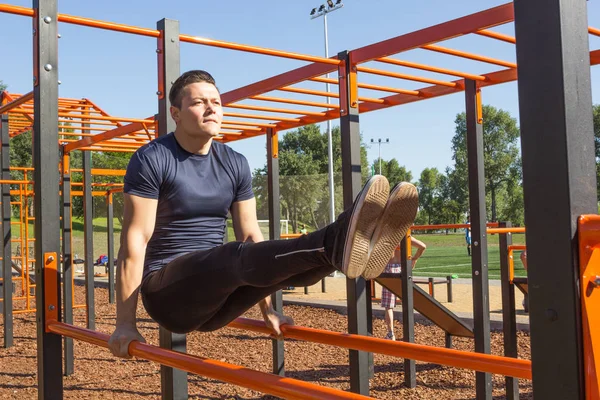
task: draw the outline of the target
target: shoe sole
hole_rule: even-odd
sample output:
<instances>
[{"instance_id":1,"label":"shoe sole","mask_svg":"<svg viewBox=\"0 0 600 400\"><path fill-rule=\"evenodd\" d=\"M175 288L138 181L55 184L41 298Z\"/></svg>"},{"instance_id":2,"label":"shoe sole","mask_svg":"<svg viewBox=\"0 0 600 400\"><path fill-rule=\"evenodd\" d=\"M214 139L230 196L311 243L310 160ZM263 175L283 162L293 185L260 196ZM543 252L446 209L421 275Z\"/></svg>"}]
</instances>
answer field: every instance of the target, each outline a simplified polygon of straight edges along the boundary
<instances>
[{"instance_id":1,"label":"shoe sole","mask_svg":"<svg viewBox=\"0 0 600 400\"><path fill-rule=\"evenodd\" d=\"M418 209L418 192L414 185L407 183L401 183L394 188L390 194L389 199L382 214L378 224L373 234L372 241L373 246L365 268L362 274L363 277L368 280L376 278L383 272L393 255L394 251L406 234L408 230L413 223Z\"/></svg>"},{"instance_id":2,"label":"shoe sole","mask_svg":"<svg viewBox=\"0 0 600 400\"><path fill-rule=\"evenodd\" d=\"M365 269L372 235L388 200L389 194L389 183L385 177L381 176L373 176L367 183L357 198L353 212L351 216L345 243L342 266L342 271L348 278L353 279L359 277Z\"/></svg>"}]
</instances>

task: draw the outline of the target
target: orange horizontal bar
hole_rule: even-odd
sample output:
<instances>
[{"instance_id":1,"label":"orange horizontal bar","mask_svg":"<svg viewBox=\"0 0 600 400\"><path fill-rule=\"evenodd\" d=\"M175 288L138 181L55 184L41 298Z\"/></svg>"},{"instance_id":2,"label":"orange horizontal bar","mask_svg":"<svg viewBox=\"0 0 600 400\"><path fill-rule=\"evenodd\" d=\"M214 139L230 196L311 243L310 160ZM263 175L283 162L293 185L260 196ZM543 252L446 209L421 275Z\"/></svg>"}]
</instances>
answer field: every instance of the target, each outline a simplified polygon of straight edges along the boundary
<instances>
[{"instance_id":1,"label":"orange horizontal bar","mask_svg":"<svg viewBox=\"0 0 600 400\"><path fill-rule=\"evenodd\" d=\"M126 170L100 169L95 168L91 169L91 174L94 175L115 176L125 176ZM72 171L70 172L83 172L83 169L78 169L74 168L70 170Z\"/></svg>"},{"instance_id":2,"label":"orange horizontal bar","mask_svg":"<svg viewBox=\"0 0 600 400\"><path fill-rule=\"evenodd\" d=\"M155 122L153 117L150 119L141 119L129 118L106 116L91 116L85 117L85 114L62 113L60 111L58 114L59 117L69 117L78 119L74 122L83 123L94 124L93 120L105 120L112 121L117 120L121 122L136 123L141 123L149 125L154 125ZM21 108L13 110L13 112L18 113L26 114L27 115L33 113L33 109L29 110ZM77 129L77 126L72 126L73 129ZM84 120L86 121L79 121Z\"/></svg>"},{"instance_id":3,"label":"orange horizontal bar","mask_svg":"<svg viewBox=\"0 0 600 400\"><path fill-rule=\"evenodd\" d=\"M487 229L487 233L490 234L495 234L514 233L523 233L527 232L525 227L515 227L513 228L495 228Z\"/></svg>"},{"instance_id":4,"label":"orange horizontal bar","mask_svg":"<svg viewBox=\"0 0 600 400\"><path fill-rule=\"evenodd\" d=\"M82 147L84 148L80 148L77 150L86 151L91 151L106 152L127 153L133 153L138 149L126 149L120 148L100 147Z\"/></svg>"},{"instance_id":5,"label":"orange horizontal bar","mask_svg":"<svg viewBox=\"0 0 600 400\"><path fill-rule=\"evenodd\" d=\"M134 132L143 129L144 127L143 123L137 122L123 126L119 127L107 132L90 137L84 138L76 142L67 144L64 148L64 152L68 153L74 150L116 137Z\"/></svg>"},{"instance_id":6,"label":"orange horizontal bar","mask_svg":"<svg viewBox=\"0 0 600 400\"><path fill-rule=\"evenodd\" d=\"M341 60L331 58L327 58L277 50L227 42L205 38L182 34L180 36L180 41L189 43L198 44L235 50L279 57L326 64L335 65L339 65Z\"/></svg>"},{"instance_id":7,"label":"orange horizontal bar","mask_svg":"<svg viewBox=\"0 0 600 400\"><path fill-rule=\"evenodd\" d=\"M441 224L437 225L415 225L411 227L411 231L424 230L450 229L455 229L468 228L472 226L469 224ZM493 227L498 227L500 223L494 222L485 224L488 228Z\"/></svg>"},{"instance_id":8,"label":"orange horizontal bar","mask_svg":"<svg viewBox=\"0 0 600 400\"><path fill-rule=\"evenodd\" d=\"M475 33L479 35L488 37L507 42L507 43L516 44L516 38L515 38L511 36L496 32L484 29L476 32Z\"/></svg>"},{"instance_id":9,"label":"orange horizontal bar","mask_svg":"<svg viewBox=\"0 0 600 400\"><path fill-rule=\"evenodd\" d=\"M363 83L358 83L358 87L361 88L382 91L409 95L420 96L421 94L419 91L402 89L393 88L384 86L375 85ZM316 77L309 80L313 81L327 83L338 84L337 80L329 78Z\"/></svg>"},{"instance_id":10,"label":"orange horizontal bar","mask_svg":"<svg viewBox=\"0 0 600 400\"><path fill-rule=\"evenodd\" d=\"M417 69L449 75L454 76L480 81L485 81L486 79L484 76L460 72L443 68L436 67L430 66L423 64L394 59L387 57L376 59L377 61L385 63Z\"/></svg>"},{"instance_id":11,"label":"orange horizontal bar","mask_svg":"<svg viewBox=\"0 0 600 400\"><path fill-rule=\"evenodd\" d=\"M509 245L508 248L509 252L511 250L515 251L522 250L526 250L526 245Z\"/></svg>"},{"instance_id":12,"label":"orange horizontal bar","mask_svg":"<svg viewBox=\"0 0 600 400\"><path fill-rule=\"evenodd\" d=\"M531 361L513 358L457 350L384 339L366 336L328 331L298 326L282 325L281 330L285 338L301 340L374 353L456 367L531 380ZM244 318L237 318L234 322L230 323L228 327L269 334L273 332L261 321Z\"/></svg>"},{"instance_id":13,"label":"orange horizontal bar","mask_svg":"<svg viewBox=\"0 0 600 400\"><path fill-rule=\"evenodd\" d=\"M339 94L337 93L322 91L313 90L297 88L288 87L277 89L282 91L306 94L334 98L339 98ZM359 101L373 102L378 103L384 103L384 100L374 98L364 97L358 97ZM340 107L335 107L338 108Z\"/></svg>"},{"instance_id":14,"label":"orange horizontal bar","mask_svg":"<svg viewBox=\"0 0 600 400\"><path fill-rule=\"evenodd\" d=\"M433 45L426 45L422 47L424 49L442 53L460 57L482 62L503 66L509 68L517 68L517 64L505 61L492 58L461 51L447 48L441 46Z\"/></svg>"},{"instance_id":15,"label":"orange horizontal bar","mask_svg":"<svg viewBox=\"0 0 600 400\"><path fill-rule=\"evenodd\" d=\"M264 123L254 122L241 121L229 120L223 120L222 123L224 125L239 125L252 126L268 128L275 128L276 126L277 125Z\"/></svg>"},{"instance_id":16,"label":"orange horizontal bar","mask_svg":"<svg viewBox=\"0 0 600 400\"><path fill-rule=\"evenodd\" d=\"M227 363L160 348L133 340L129 346L129 352L132 356L156 362L167 366L203 376L219 380L287 399L304 399L308 398L321 399L369 399L370 397L360 395L289 378L274 375ZM47 321L46 326L47 331L79 340L101 347L108 348L108 335L98 332L55 321Z\"/></svg>"},{"instance_id":17,"label":"orange horizontal bar","mask_svg":"<svg viewBox=\"0 0 600 400\"><path fill-rule=\"evenodd\" d=\"M296 110L275 108L258 106L247 105L237 104L231 104L226 107L232 108L245 109L259 111L272 112L293 114L304 115L320 116L324 116L324 113L316 112L312 112L301 110Z\"/></svg>"},{"instance_id":18,"label":"orange horizontal bar","mask_svg":"<svg viewBox=\"0 0 600 400\"><path fill-rule=\"evenodd\" d=\"M300 122L300 119L296 118L290 118L273 116L263 115L248 114L229 112L224 112L223 116L232 117L245 118L266 120L275 121L296 122Z\"/></svg>"},{"instance_id":19,"label":"orange horizontal bar","mask_svg":"<svg viewBox=\"0 0 600 400\"><path fill-rule=\"evenodd\" d=\"M357 70L360 72L369 73L384 76L392 77L401 79L421 82L433 84L450 87L457 87L457 84L454 82L445 81L434 79L421 77L405 74L388 71L381 70L367 67L357 66Z\"/></svg>"},{"instance_id":20,"label":"orange horizontal bar","mask_svg":"<svg viewBox=\"0 0 600 400\"><path fill-rule=\"evenodd\" d=\"M0 115L4 114L13 109L32 99L33 99L33 91L30 92L16 99L1 107L0 108Z\"/></svg>"},{"instance_id":21,"label":"orange horizontal bar","mask_svg":"<svg viewBox=\"0 0 600 400\"><path fill-rule=\"evenodd\" d=\"M600 29L595 28L591 27L589 27L588 30L589 33L596 36L600 36Z\"/></svg>"},{"instance_id":22,"label":"orange horizontal bar","mask_svg":"<svg viewBox=\"0 0 600 400\"><path fill-rule=\"evenodd\" d=\"M35 181L31 181L13 180L0 180L0 184L33 184L34 182Z\"/></svg>"},{"instance_id":23,"label":"orange horizontal bar","mask_svg":"<svg viewBox=\"0 0 600 400\"><path fill-rule=\"evenodd\" d=\"M300 237L304 234L296 233L298 234L293 233L291 234L280 234L280 238L283 239L291 239Z\"/></svg>"},{"instance_id":24,"label":"orange horizontal bar","mask_svg":"<svg viewBox=\"0 0 600 400\"><path fill-rule=\"evenodd\" d=\"M249 131L263 131L263 129L256 127L246 126L230 124L222 124L222 129L237 129Z\"/></svg>"},{"instance_id":25,"label":"orange horizontal bar","mask_svg":"<svg viewBox=\"0 0 600 400\"><path fill-rule=\"evenodd\" d=\"M275 102L302 105L308 106L319 107L338 109L341 107L335 104L331 104L314 102L299 100L280 98L260 95L252 97L252 99L257 100Z\"/></svg>"},{"instance_id":26,"label":"orange horizontal bar","mask_svg":"<svg viewBox=\"0 0 600 400\"><path fill-rule=\"evenodd\" d=\"M102 197L106 195L106 191L92 191L92 196L98 197ZM71 197L81 197L84 195L83 191L72 191L71 193Z\"/></svg>"}]
</instances>

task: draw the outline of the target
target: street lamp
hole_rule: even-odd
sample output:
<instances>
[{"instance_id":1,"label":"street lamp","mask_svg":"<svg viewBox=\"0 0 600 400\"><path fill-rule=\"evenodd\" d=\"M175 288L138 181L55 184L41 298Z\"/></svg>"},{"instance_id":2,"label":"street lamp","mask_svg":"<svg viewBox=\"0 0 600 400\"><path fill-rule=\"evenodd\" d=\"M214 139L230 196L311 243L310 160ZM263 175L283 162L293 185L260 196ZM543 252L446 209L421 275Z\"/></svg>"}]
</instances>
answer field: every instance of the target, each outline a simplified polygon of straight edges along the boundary
<instances>
[{"instance_id":1,"label":"street lamp","mask_svg":"<svg viewBox=\"0 0 600 400\"><path fill-rule=\"evenodd\" d=\"M327 18L327 14L343 7L343 3L342 0L337 0L334 5L333 0L327 0L327 5L322 4L317 8L313 8L310 13L311 20L323 16L324 20L324 31L325 53L325 57L329 59L328 50L328 39ZM328 150L328 154L329 162L328 166L330 201L330 221L332 224L335 220L334 180L333 169L333 148L332 139L331 122L329 119L327 122ZM326 91L329 92L329 83L326 83ZM326 99L328 105L330 102L329 95ZM327 73L325 78L329 78L329 73Z\"/></svg>"},{"instance_id":2,"label":"street lamp","mask_svg":"<svg viewBox=\"0 0 600 400\"><path fill-rule=\"evenodd\" d=\"M381 149L381 145L384 144L388 144L390 143L389 138L386 138L384 142L383 139L379 138L376 142L374 139L371 139L371 143L377 143L379 147L379 175L382 175L382 168Z\"/></svg>"}]
</instances>

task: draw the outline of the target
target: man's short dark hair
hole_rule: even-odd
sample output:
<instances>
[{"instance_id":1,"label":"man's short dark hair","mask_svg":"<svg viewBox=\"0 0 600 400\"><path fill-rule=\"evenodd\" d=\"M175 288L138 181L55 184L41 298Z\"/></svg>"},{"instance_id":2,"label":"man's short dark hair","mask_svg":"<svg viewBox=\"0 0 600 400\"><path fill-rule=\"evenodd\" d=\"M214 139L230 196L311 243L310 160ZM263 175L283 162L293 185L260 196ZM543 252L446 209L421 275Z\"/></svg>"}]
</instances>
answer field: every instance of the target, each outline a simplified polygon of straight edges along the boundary
<instances>
[{"instance_id":1,"label":"man's short dark hair","mask_svg":"<svg viewBox=\"0 0 600 400\"><path fill-rule=\"evenodd\" d=\"M174 82L169 94L169 100L172 106L179 108L181 108L181 104L183 93L184 88L189 85L195 83L204 82L212 84L216 87L215 79L207 72L202 70L192 70L184 73Z\"/></svg>"}]
</instances>

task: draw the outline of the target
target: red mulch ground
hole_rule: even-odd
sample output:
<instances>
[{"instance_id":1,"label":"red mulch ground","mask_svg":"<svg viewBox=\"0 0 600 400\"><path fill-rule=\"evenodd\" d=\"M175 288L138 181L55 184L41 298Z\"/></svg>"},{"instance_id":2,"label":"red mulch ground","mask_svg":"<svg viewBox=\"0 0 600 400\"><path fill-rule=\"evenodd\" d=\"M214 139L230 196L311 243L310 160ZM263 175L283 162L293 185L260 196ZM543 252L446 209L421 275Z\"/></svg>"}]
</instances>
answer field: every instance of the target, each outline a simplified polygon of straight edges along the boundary
<instances>
[{"instance_id":1,"label":"red mulch ground","mask_svg":"<svg viewBox=\"0 0 600 400\"><path fill-rule=\"evenodd\" d=\"M75 341L75 374L64 379L64 399L160 399L160 369L158 364L142 360L121 360L113 357L106 349ZM387 356L375 355L375 376L371 381L371 396L380 399L475 399L475 372L417 362L417 388L409 389L403 387L403 360ZM14 316L14 346L8 349L0 348L0 399L37 399L35 321L33 313ZM188 335L188 353L236 364L266 372L271 371L271 340L262 335L227 328L211 333L196 333ZM291 340L285 340L287 376L344 390L349 390L348 351L340 348ZM274 397L199 376L189 375L189 391L191 399L270 399ZM298 325L343 332L347 330L347 317L336 312L309 307L286 307L285 312L293 317ZM115 306L108 304L107 289L96 288L96 330L111 334L115 318ZM418 324L415 328L416 343L444 347L444 333L437 327ZM158 344L158 328L140 307L138 315L140 331L149 344ZM529 334L519 333L519 353L522 358L530 359ZM504 398L504 376L493 376L494 394L496 399ZM501 333L492 333L492 354L501 355L503 350ZM473 340L454 338L455 349L474 351ZM521 399L532 398L530 381L521 381ZM386 333L383 320L377 318L374 322L374 335L381 337ZM75 325L85 326L85 310L75 310ZM84 302L82 287L76 287L76 304ZM261 314L256 310L252 310L245 315L259 320ZM401 326L396 323L396 336L401 335ZM0 335L3 335L3 323L0 316ZM24 307L22 303L16 302L15 307Z\"/></svg>"}]
</instances>

